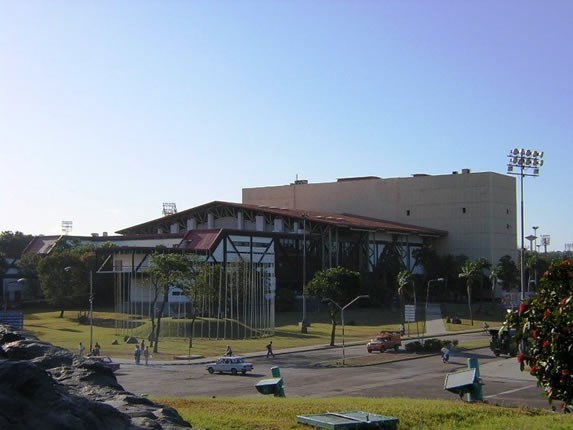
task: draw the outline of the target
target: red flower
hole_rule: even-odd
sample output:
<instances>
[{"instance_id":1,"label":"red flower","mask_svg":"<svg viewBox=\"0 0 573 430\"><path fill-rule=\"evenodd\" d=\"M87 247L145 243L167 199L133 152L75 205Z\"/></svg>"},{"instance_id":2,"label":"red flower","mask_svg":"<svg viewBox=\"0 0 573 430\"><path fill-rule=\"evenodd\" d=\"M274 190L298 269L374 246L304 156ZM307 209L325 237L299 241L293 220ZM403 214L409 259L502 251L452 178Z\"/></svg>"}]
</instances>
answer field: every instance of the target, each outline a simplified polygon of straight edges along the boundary
<instances>
[{"instance_id":1,"label":"red flower","mask_svg":"<svg viewBox=\"0 0 573 430\"><path fill-rule=\"evenodd\" d=\"M518 310L519 314L523 314L527 309L527 305L524 303L520 303Z\"/></svg>"},{"instance_id":2,"label":"red flower","mask_svg":"<svg viewBox=\"0 0 573 430\"><path fill-rule=\"evenodd\" d=\"M561 373L563 376L567 376L569 373L568 369L563 369L562 368Z\"/></svg>"},{"instance_id":3,"label":"red flower","mask_svg":"<svg viewBox=\"0 0 573 430\"><path fill-rule=\"evenodd\" d=\"M523 362L525 358L525 354L522 352L520 352L518 353L516 358L518 363L522 363Z\"/></svg>"},{"instance_id":4,"label":"red flower","mask_svg":"<svg viewBox=\"0 0 573 430\"><path fill-rule=\"evenodd\" d=\"M530 333L533 338L536 339L537 339L539 335L539 331L536 329L532 329Z\"/></svg>"},{"instance_id":5,"label":"red flower","mask_svg":"<svg viewBox=\"0 0 573 430\"><path fill-rule=\"evenodd\" d=\"M544 312L543 318L546 319L551 315L551 311L548 309L547 308Z\"/></svg>"},{"instance_id":6,"label":"red flower","mask_svg":"<svg viewBox=\"0 0 573 430\"><path fill-rule=\"evenodd\" d=\"M533 367L530 367L530 373L531 375L535 375L536 371L536 367L535 366L531 366Z\"/></svg>"},{"instance_id":7,"label":"red flower","mask_svg":"<svg viewBox=\"0 0 573 430\"><path fill-rule=\"evenodd\" d=\"M551 345L550 344L549 340L545 340L545 342L544 340L542 346L543 348L547 348Z\"/></svg>"}]
</instances>

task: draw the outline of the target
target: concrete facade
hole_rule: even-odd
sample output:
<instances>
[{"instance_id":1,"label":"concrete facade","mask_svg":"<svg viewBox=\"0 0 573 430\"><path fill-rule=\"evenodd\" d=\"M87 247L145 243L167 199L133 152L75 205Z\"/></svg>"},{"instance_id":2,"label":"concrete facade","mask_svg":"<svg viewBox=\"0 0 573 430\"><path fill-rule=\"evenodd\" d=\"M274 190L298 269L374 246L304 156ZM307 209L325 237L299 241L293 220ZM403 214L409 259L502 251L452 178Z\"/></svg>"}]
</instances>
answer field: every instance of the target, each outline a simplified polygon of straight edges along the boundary
<instances>
[{"instance_id":1,"label":"concrete facade","mask_svg":"<svg viewBox=\"0 0 573 430\"><path fill-rule=\"evenodd\" d=\"M382 179L377 177L345 178L330 183L310 183L300 180L288 185L243 189L242 198L244 204L263 205L289 209L314 210L351 214L445 230L449 234L437 241L437 249L440 254L465 255L472 259L483 257L495 265L503 255L509 255L515 260L517 256L517 230L516 185L514 177L490 172L471 173L468 168L459 172L443 175L416 174L411 177Z\"/></svg>"}]
</instances>

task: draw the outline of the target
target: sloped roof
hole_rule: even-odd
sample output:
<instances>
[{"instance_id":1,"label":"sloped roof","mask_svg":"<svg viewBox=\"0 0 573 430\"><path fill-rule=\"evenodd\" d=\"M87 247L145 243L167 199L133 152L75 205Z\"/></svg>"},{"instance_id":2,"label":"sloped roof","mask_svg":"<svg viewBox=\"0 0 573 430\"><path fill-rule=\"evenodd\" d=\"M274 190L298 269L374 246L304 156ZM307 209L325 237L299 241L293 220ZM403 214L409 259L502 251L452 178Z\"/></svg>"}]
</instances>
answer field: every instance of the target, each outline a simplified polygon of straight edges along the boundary
<instances>
[{"instance_id":1,"label":"sloped roof","mask_svg":"<svg viewBox=\"0 0 573 430\"><path fill-rule=\"evenodd\" d=\"M37 236L33 238L23 251L23 254L30 253L46 255L56 246L57 242L62 238L61 234L56 236Z\"/></svg>"},{"instance_id":2,"label":"sloped roof","mask_svg":"<svg viewBox=\"0 0 573 430\"><path fill-rule=\"evenodd\" d=\"M131 227L117 231L118 234L133 234L157 224L163 224L194 216L194 214L224 207L245 211L252 211L262 214L266 214L297 219L301 221L306 218L307 221L340 227L370 230L380 230L394 233L427 235L434 236L447 236L447 231L367 217L347 213L341 214L317 211L311 211L300 209L292 209L219 201L215 201Z\"/></svg>"},{"instance_id":3,"label":"sloped roof","mask_svg":"<svg viewBox=\"0 0 573 430\"><path fill-rule=\"evenodd\" d=\"M201 251L205 252L214 249L216 243L221 236L223 230L220 229L216 230L193 230L187 233L178 247L189 251L201 252Z\"/></svg>"}]
</instances>

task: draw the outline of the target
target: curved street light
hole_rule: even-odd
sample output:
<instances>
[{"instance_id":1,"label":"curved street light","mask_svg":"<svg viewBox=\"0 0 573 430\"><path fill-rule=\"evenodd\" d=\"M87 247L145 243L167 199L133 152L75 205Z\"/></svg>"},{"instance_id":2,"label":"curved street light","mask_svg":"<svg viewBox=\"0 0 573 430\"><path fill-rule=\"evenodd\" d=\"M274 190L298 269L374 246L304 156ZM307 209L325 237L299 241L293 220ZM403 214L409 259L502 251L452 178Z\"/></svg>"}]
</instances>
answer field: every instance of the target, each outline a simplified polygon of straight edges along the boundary
<instances>
[{"instance_id":1,"label":"curved street light","mask_svg":"<svg viewBox=\"0 0 573 430\"><path fill-rule=\"evenodd\" d=\"M430 287L432 283L442 282L446 279L442 278L436 278L438 279L429 280L427 286L426 304L425 307L427 310L429 299L429 295Z\"/></svg>"},{"instance_id":2,"label":"curved street light","mask_svg":"<svg viewBox=\"0 0 573 430\"><path fill-rule=\"evenodd\" d=\"M11 285L23 284L28 280L25 278L18 278L20 279L10 281L4 285L3 289L3 293L4 311L8 311L9 293L9 288L7 288Z\"/></svg>"},{"instance_id":3,"label":"curved street light","mask_svg":"<svg viewBox=\"0 0 573 430\"><path fill-rule=\"evenodd\" d=\"M342 307L337 303L333 300L329 298L325 298L321 301L324 303L329 302L338 307L341 313L342 338L342 364L345 365L345 339L344 310L355 302L360 299L364 299L369 298L369 295L359 295Z\"/></svg>"}]
</instances>

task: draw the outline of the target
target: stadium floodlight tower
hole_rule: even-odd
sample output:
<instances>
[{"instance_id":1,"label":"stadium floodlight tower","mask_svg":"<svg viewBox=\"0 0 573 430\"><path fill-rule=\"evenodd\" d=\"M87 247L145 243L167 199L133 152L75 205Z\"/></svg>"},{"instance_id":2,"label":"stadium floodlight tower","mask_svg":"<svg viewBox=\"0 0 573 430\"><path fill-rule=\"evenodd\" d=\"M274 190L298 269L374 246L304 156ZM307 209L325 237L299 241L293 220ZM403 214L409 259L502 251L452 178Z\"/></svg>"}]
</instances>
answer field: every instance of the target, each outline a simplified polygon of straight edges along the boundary
<instances>
[{"instance_id":1,"label":"stadium floodlight tower","mask_svg":"<svg viewBox=\"0 0 573 430\"><path fill-rule=\"evenodd\" d=\"M510 150L508 157L509 161L507 165L507 174L520 175L520 211L521 223L520 227L521 231L520 235L521 239L520 256L520 268L521 300L525 299L525 284L524 239L524 196L523 185L525 176L539 176L540 169L543 165L544 161L543 159L544 153L543 151L517 148Z\"/></svg>"}]
</instances>

